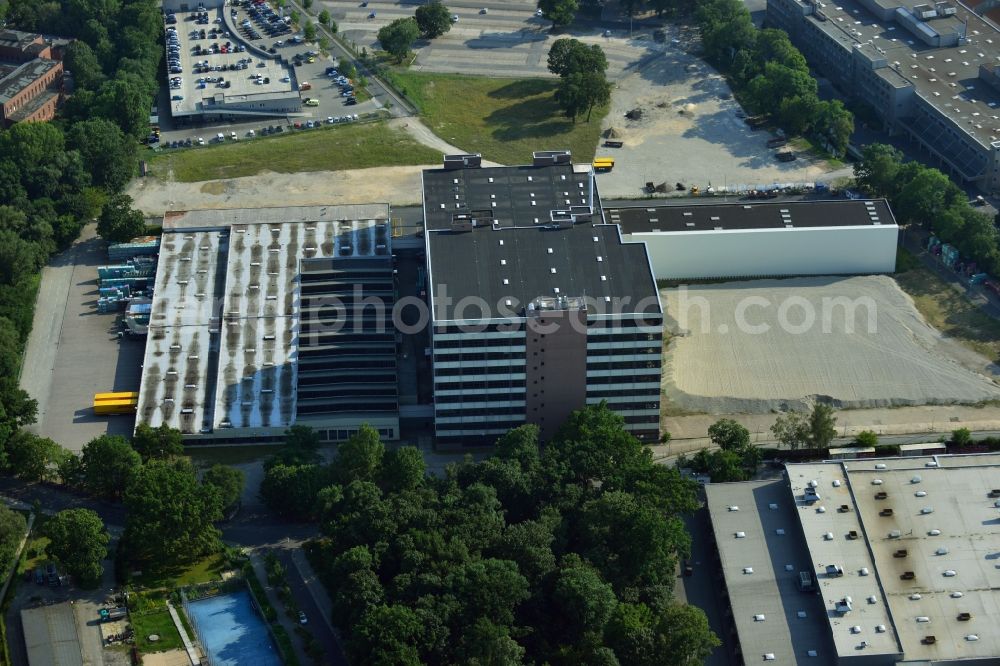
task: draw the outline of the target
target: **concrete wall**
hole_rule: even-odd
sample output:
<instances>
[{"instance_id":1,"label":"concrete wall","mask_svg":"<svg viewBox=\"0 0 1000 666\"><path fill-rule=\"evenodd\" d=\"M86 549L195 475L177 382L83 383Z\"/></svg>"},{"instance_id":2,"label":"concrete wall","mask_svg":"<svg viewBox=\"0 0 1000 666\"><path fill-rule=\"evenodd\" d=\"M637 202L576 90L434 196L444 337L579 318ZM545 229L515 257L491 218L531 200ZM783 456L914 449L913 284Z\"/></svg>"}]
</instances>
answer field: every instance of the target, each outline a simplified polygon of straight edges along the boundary
<instances>
[{"instance_id":1,"label":"concrete wall","mask_svg":"<svg viewBox=\"0 0 1000 666\"><path fill-rule=\"evenodd\" d=\"M624 242L646 242L656 280L767 276L892 273L895 269L898 228L892 225L883 226L740 230L693 232L623 234Z\"/></svg>"}]
</instances>

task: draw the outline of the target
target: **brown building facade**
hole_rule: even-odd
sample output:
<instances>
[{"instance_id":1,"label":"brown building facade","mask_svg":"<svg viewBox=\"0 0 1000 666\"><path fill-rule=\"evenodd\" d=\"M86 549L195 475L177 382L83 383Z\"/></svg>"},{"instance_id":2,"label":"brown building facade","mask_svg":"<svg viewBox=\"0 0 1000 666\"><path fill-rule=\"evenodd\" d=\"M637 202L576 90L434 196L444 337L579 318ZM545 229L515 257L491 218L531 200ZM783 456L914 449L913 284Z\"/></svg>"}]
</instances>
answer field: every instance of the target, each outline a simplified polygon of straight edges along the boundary
<instances>
[{"instance_id":1,"label":"brown building facade","mask_svg":"<svg viewBox=\"0 0 1000 666\"><path fill-rule=\"evenodd\" d=\"M56 48L40 35L7 30L0 32L0 120L5 128L17 122L46 121L53 118L61 98L63 75L63 64L61 60L61 48Z\"/></svg>"}]
</instances>

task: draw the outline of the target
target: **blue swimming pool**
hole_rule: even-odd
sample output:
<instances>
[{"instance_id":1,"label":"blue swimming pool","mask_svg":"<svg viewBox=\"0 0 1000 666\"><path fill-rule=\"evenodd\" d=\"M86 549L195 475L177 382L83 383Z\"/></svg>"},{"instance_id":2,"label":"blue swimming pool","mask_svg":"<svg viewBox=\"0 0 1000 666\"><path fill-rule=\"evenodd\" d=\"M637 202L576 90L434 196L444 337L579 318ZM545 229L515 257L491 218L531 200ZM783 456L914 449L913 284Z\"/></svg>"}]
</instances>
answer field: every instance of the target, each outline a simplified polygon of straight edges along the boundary
<instances>
[{"instance_id":1,"label":"blue swimming pool","mask_svg":"<svg viewBox=\"0 0 1000 666\"><path fill-rule=\"evenodd\" d=\"M249 592L245 590L191 602L187 605L186 610L193 623L212 666L281 666L281 659L263 620L255 610Z\"/></svg>"}]
</instances>

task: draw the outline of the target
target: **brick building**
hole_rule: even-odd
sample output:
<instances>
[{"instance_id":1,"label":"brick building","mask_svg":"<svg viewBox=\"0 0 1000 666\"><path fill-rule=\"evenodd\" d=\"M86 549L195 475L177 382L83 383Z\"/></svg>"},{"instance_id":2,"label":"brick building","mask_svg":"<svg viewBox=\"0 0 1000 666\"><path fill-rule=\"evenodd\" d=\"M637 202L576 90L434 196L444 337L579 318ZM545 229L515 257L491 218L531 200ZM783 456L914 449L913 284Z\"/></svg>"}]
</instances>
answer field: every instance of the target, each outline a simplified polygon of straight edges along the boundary
<instances>
[{"instance_id":1,"label":"brick building","mask_svg":"<svg viewBox=\"0 0 1000 666\"><path fill-rule=\"evenodd\" d=\"M54 117L61 96L63 79L62 42L47 42L41 35L3 29L0 33L0 118L5 128L17 122L49 120Z\"/></svg>"}]
</instances>

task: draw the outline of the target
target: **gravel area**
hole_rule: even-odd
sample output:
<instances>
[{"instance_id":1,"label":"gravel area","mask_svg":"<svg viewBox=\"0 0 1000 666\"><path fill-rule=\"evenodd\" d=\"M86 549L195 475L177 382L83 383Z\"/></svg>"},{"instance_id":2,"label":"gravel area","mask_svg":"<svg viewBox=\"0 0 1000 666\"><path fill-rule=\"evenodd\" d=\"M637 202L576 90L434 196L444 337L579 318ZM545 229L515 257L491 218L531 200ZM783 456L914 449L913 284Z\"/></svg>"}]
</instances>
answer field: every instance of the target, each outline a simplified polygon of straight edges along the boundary
<instances>
[{"instance_id":1,"label":"gravel area","mask_svg":"<svg viewBox=\"0 0 1000 666\"><path fill-rule=\"evenodd\" d=\"M617 82L612 94L611 110L604 120L603 130L614 128L625 145L621 148L598 147L598 155L614 157L617 162L613 171L599 176L600 192L606 197L630 197L643 195L642 189L646 182L667 183L671 192L677 182L702 188L739 184L752 186L780 183L827 181L852 174L850 167L832 170L827 162L800 155L799 159L786 163L778 162L766 144L772 135L765 130L752 131L737 114L740 109L723 77L710 66L686 50L697 48L691 28L667 26L667 48L661 54L633 64ZM641 118L631 121L625 114L635 109L642 110Z\"/></svg>"},{"instance_id":2,"label":"gravel area","mask_svg":"<svg viewBox=\"0 0 1000 666\"><path fill-rule=\"evenodd\" d=\"M821 277L698 285L663 290L670 331L675 334L665 359L664 387L670 402L683 409L709 413L765 413L773 410L804 409L816 399L828 400L840 409L932 404L968 404L1000 398L1000 388L992 378L1000 374L995 364L940 334L923 320L910 299L889 276L845 278Z\"/></svg>"}]
</instances>

